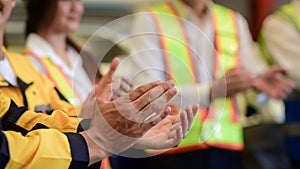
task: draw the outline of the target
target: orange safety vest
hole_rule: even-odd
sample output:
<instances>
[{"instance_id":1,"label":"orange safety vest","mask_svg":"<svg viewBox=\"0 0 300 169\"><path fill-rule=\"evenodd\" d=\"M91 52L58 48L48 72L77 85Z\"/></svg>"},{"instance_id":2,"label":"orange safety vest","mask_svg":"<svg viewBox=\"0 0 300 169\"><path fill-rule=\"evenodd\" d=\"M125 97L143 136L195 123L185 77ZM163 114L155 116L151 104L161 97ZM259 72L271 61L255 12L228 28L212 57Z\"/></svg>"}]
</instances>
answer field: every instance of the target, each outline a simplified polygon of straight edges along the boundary
<instances>
[{"instance_id":1,"label":"orange safety vest","mask_svg":"<svg viewBox=\"0 0 300 169\"><path fill-rule=\"evenodd\" d=\"M243 150L243 144L242 127L238 119L239 110L236 103L235 98L215 99L209 110L199 112L194 120L193 125L186 138L183 139L179 147L170 150L166 153L171 153L182 152L205 148L211 146L233 150ZM161 48L165 51L163 55L167 73L168 73L168 79L173 79L178 86L185 84L195 84L199 83L195 62L193 56L193 52L188 45L189 44L184 27L180 18L179 11L170 1L149 9L155 21L160 37L160 42ZM213 4L212 7L212 18L215 30L215 46L216 50L214 58L214 78L217 79L223 76L222 67L225 72L239 65L239 42L236 21L236 15L233 11L219 5Z\"/></svg>"}]
</instances>

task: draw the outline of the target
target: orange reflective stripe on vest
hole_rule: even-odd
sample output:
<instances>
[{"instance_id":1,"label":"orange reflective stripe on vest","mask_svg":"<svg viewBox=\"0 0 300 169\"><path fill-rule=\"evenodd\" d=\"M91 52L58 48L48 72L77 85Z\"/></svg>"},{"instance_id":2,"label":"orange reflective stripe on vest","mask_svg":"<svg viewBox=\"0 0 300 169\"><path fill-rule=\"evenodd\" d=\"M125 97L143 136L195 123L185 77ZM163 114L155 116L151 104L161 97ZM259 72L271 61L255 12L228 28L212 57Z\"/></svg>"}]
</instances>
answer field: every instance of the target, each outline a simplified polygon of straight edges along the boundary
<instances>
[{"instance_id":1,"label":"orange reflective stripe on vest","mask_svg":"<svg viewBox=\"0 0 300 169\"><path fill-rule=\"evenodd\" d=\"M179 147L171 150L171 152L180 152L192 150L192 148L203 148L207 145L236 150L241 150L243 147L242 128L238 121L238 109L235 100L226 98L228 99L216 99L212 105L209 112L203 111L197 115L197 116L194 120L193 126L185 139L183 139ZM171 77L176 81L178 86L185 84L195 84L199 82L192 51L187 44L189 44L184 27L179 18L178 12L170 2L168 2L150 9L160 35L161 46L164 52L164 57L166 69ZM239 50L238 35L236 21L236 16L234 12L218 5L212 5L212 15L215 31L215 45L216 49L214 71L214 75L216 79L222 77L227 70L237 67L239 64Z\"/></svg>"},{"instance_id":2,"label":"orange reflective stripe on vest","mask_svg":"<svg viewBox=\"0 0 300 169\"><path fill-rule=\"evenodd\" d=\"M149 9L156 24L159 35L161 47L163 49L165 65L166 70L168 75L168 79L171 79L175 81L177 86L180 86L186 84L195 84L199 83L199 81L195 63L196 63L193 56L193 51L189 48L188 41L182 22L182 21L172 3L168 2L163 4L150 9ZM199 140L201 124L200 122L202 117L199 112L194 119L193 126L189 132L187 137L189 138L194 137L191 139L184 139L179 148L169 150L166 154L192 150L193 149L202 149L207 147L203 144L199 144Z\"/></svg>"},{"instance_id":3,"label":"orange reflective stripe on vest","mask_svg":"<svg viewBox=\"0 0 300 169\"><path fill-rule=\"evenodd\" d=\"M210 146L234 150L241 150L243 147L243 140L242 129L241 125L238 120L238 116L239 112L235 98L217 98L211 106L211 110L208 116L203 125L203 132L200 138L204 141ZM215 42L214 40L216 50L214 62L214 79L218 79L224 76L224 72L234 68L238 67L240 62L239 49L239 42L236 21L236 15L233 11L221 6L217 5L213 5L212 10L212 19L215 31Z\"/></svg>"},{"instance_id":4,"label":"orange reflective stripe on vest","mask_svg":"<svg viewBox=\"0 0 300 169\"><path fill-rule=\"evenodd\" d=\"M188 41L182 24L180 18L175 16L178 16L174 8L171 3L165 3L164 5L158 6L154 8L149 9L153 17L156 24L158 30L161 34L159 38L160 38L161 48L164 49L164 58L166 66L166 70L168 74L168 79L172 79L180 85L181 84L197 83L199 82L195 65L195 62L188 44ZM178 76L175 72L179 72L177 71L184 72L185 76ZM175 26L170 29L169 25L173 25L175 24L178 26Z\"/></svg>"},{"instance_id":5,"label":"orange reflective stripe on vest","mask_svg":"<svg viewBox=\"0 0 300 169\"><path fill-rule=\"evenodd\" d=\"M57 88L70 103L74 105L80 105L82 102L78 96L80 96L76 93L75 89L73 90L72 84L68 77L65 75L61 68L57 66L47 57L39 57L32 51L28 50L28 51L23 52L23 54L32 56L39 60L47 74L47 76L54 84Z\"/></svg>"}]
</instances>

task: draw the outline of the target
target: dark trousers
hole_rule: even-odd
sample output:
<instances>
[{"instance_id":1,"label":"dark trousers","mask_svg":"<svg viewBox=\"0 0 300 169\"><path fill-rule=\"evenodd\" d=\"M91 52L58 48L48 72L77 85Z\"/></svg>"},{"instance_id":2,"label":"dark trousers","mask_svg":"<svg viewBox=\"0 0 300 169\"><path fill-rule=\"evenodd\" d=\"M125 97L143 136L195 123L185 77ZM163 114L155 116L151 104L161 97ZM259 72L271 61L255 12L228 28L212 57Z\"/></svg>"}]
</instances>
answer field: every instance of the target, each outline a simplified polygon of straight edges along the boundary
<instances>
[{"instance_id":1,"label":"dark trousers","mask_svg":"<svg viewBox=\"0 0 300 169\"><path fill-rule=\"evenodd\" d=\"M193 151L191 152L181 153L169 155L160 155L151 157L143 158L131 158L119 156L114 156L110 158L110 162L113 169L241 169L242 164L241 152L215 148L209 148L209 149Z\"/></svg>"},{"instance_id":2,"label":"dark trousers","mask_svg":"<svg viewBox=\"0 0 300 169\"><path fill-rule=\"evenodd\" d=\"M286 145L291 162L295 169L296 168L300 168L300 135L287 135L286 138ZM300 124L300 100L298 99L294 99L296 100L291 100L285 101L286 115L286 120L285 122L287 125L292 124ZM294 128L294 130L300 130L300 128Z\"/></svg>"},{"instance_id":3,"label":"dark trousers","mask_svg":"<svg viewBox=\"0 0 300 169\"><path fill-rule=\"evenodd\" d=\"M283 126L278 124L260 124L260 125L244 128L244 136L245 148L243 154L243 159L244 169L290 169L290 167L286 150L284 142Z\"/></svg>"}]
</instances>

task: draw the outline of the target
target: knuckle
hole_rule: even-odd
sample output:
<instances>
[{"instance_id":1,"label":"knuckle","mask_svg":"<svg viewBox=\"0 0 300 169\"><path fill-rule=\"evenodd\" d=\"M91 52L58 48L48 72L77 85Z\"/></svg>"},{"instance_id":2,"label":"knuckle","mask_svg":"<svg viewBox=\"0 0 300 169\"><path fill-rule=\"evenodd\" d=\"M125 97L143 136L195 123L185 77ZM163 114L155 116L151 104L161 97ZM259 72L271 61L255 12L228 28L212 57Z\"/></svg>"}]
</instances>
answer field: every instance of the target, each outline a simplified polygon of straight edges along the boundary
<instances>
[{"instance_id":1,"label":"knuckle","mask_svg":"<svg viewBox=\"0 0 300 169\"><path fill-rule=\"evenodd\" d=\"M136 90L138 94L142 94L146 91L145 90L144 86L140 86L142 87L138 87Z\"/></svg>"},{"instance_id":2,"label":"knuckle","mask_svg":"<svg viewBox=\"0 0 300 169\"><path fill-rule=\"evenodd\" d=\"M141 96L144 92L145 94L145 90L143 86L142 86L140 87L139 87L131 92L130 91L129 97L130 95L129 99L132 100L136 100L134 99L138 98L138 96Z\"/></svg>"},{"instance_id":3,"label":"knuckle","mask_svg":"<svg viewBox=\"0 0 300 169\"><path fill-rule=\"evenodd\" d=\"M165 91L166 90L170 87L167 83L163 83L162 87Z\"/></svg>"}]
</instances>

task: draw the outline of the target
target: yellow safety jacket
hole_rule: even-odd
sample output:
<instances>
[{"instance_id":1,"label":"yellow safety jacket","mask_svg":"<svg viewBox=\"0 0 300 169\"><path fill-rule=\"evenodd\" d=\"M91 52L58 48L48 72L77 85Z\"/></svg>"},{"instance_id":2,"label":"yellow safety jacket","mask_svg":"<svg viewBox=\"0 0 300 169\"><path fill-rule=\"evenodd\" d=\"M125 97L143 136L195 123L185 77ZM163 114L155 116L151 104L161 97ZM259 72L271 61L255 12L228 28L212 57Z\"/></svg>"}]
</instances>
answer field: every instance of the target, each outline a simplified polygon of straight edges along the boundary
<instances>
[{"instance_id":1,"label":"yellow safety jacket","mask_svg":"<svg viewBox=\"0 0 300 169\"><path fill-rule=\"evenodd\" d=\"M69 102L75 106L80 106L83 102L80 98L76 91L72 86L72 82L67 76L61 69L62 68L58 67L55 63L53 63L49 57L40 57L35 54L32 50L25 50L23 53L23 54L34 57L35 58L39 61L46 73L45 75L49 78L56 87L63 95Z\"/></svg>"},{"instance_id":2,"label":"yellow safety jacket","mask_svg":"<svg viewBox=\"0 0 300 169\"><path fill-rule=\"evenodd\" d=\"M3 131L9 126L6 126L6 119L10 122L16 120L13 118L19 116L20 112L28 116L29 120L31 116L31 123L39 119L48 123L54 119L39 118L47 115L30 111L20 107L16 107L12 102L10 98L5 96L5 95L0 89L0 130L1 128L0 138L1 142L0 147L0 168L40 168L73 168L75 164L78 168L87 166L89 159L88 151L86 143L81 135L74 133L64 134L55 129L41 129L28 132L26 136L22 136L20 132L10 130L8 131ZM59 121L53 125L60 126L62 119L58 119ZM61 131L71 132L72 125L71 127ZM22 116L20 119L22 123L27 123ZM65 124L69 123L70 119L65 118ZM66 114L63 112L57 111L57 114ZM11 113L9 117L6 116Z\"/></svg>"},{"instance_id":3,"label":"yellow safety jacket","mask_svg":"<svg viewBox=\"0 0 300 169\"><path fill-rule=\"evenodd\" d=\"M243 150L243 142L242 127L239 121L239 116L240 110L237 105L237 98L225 98L223 99L216 99L207 111L202 111L197 114L192 127L185 139L183 139L179 147L171 150L166 153L172 153L188 151L204 148L210 146L233 150ZM164 51L164 60L169 78L175 80L178 86L185 84L194 84L199 83L195 62L193 59L193 52L188 45L189 43L182 22L179 18L181 15L180 10L172 2L168 2L149 9L155 21L160 37L160 41L161 47ZM231 10L221 6L213 4L211 9L213 22L215 30L215 46L216 50L215 55L215 60L220 59L214 63L214 78L217 79L223 76L222 67L225 72L228 70L239 66L239 41L236 22L236 14Z\"/></svg>"},{"instance_id":4,"label":"yellow safety jacket","mask_svg":"<svg viewBox=\"0 0 300 169\"><path fill-rule=\"evenodd\" d=\"M3 131L8 143L8 150L9 152L8 156L9 160L6 164L0 164L5 166L6 169L12 169L35 168L51 169L56 168L70 168L72 161L74 161L71 151L78 149L82 150L81 154L77 154L77 158L78 157L83 154L87 154L86 157L86 162L78 160L76 165L80 166L78 163L86 163L81 166L86 167L89 162L87 147L83 139L78 133L76 139L81 139L82 145L76 144L76 147L71 148L69 144L70 144L70 138L66 135L54 129L39 129L31 132L24 137L20 133L12 131ZM77 140L71 140L74 142L78 142Z\"/></svg>"},{"instance_id":5,"label":"yellow safety jacket","mask_svg":"<svg viewBox=\"0 0 300 169\"><path fill-rule=\"evenodd\" d=\"M4 47L2 50L9 61L12 67L17 78L18 86L14 86L10 84L0 75L0 89L5 97L11 98L18 106L24 106L31 110L21 114L15 119L16 124L25 130L30 131L35 128L39 125L45 126L49 128L54 128L59 130L63 132L76 132L82 119L76 118L77 114L74 107L66 101L62 100L58 92L55 88L51 81L49 80L35 69L30 60L22 55L17 54L8 52ZM0 112L0 116L2 119L6 112Z\"/></svg>"}]
</instances>

